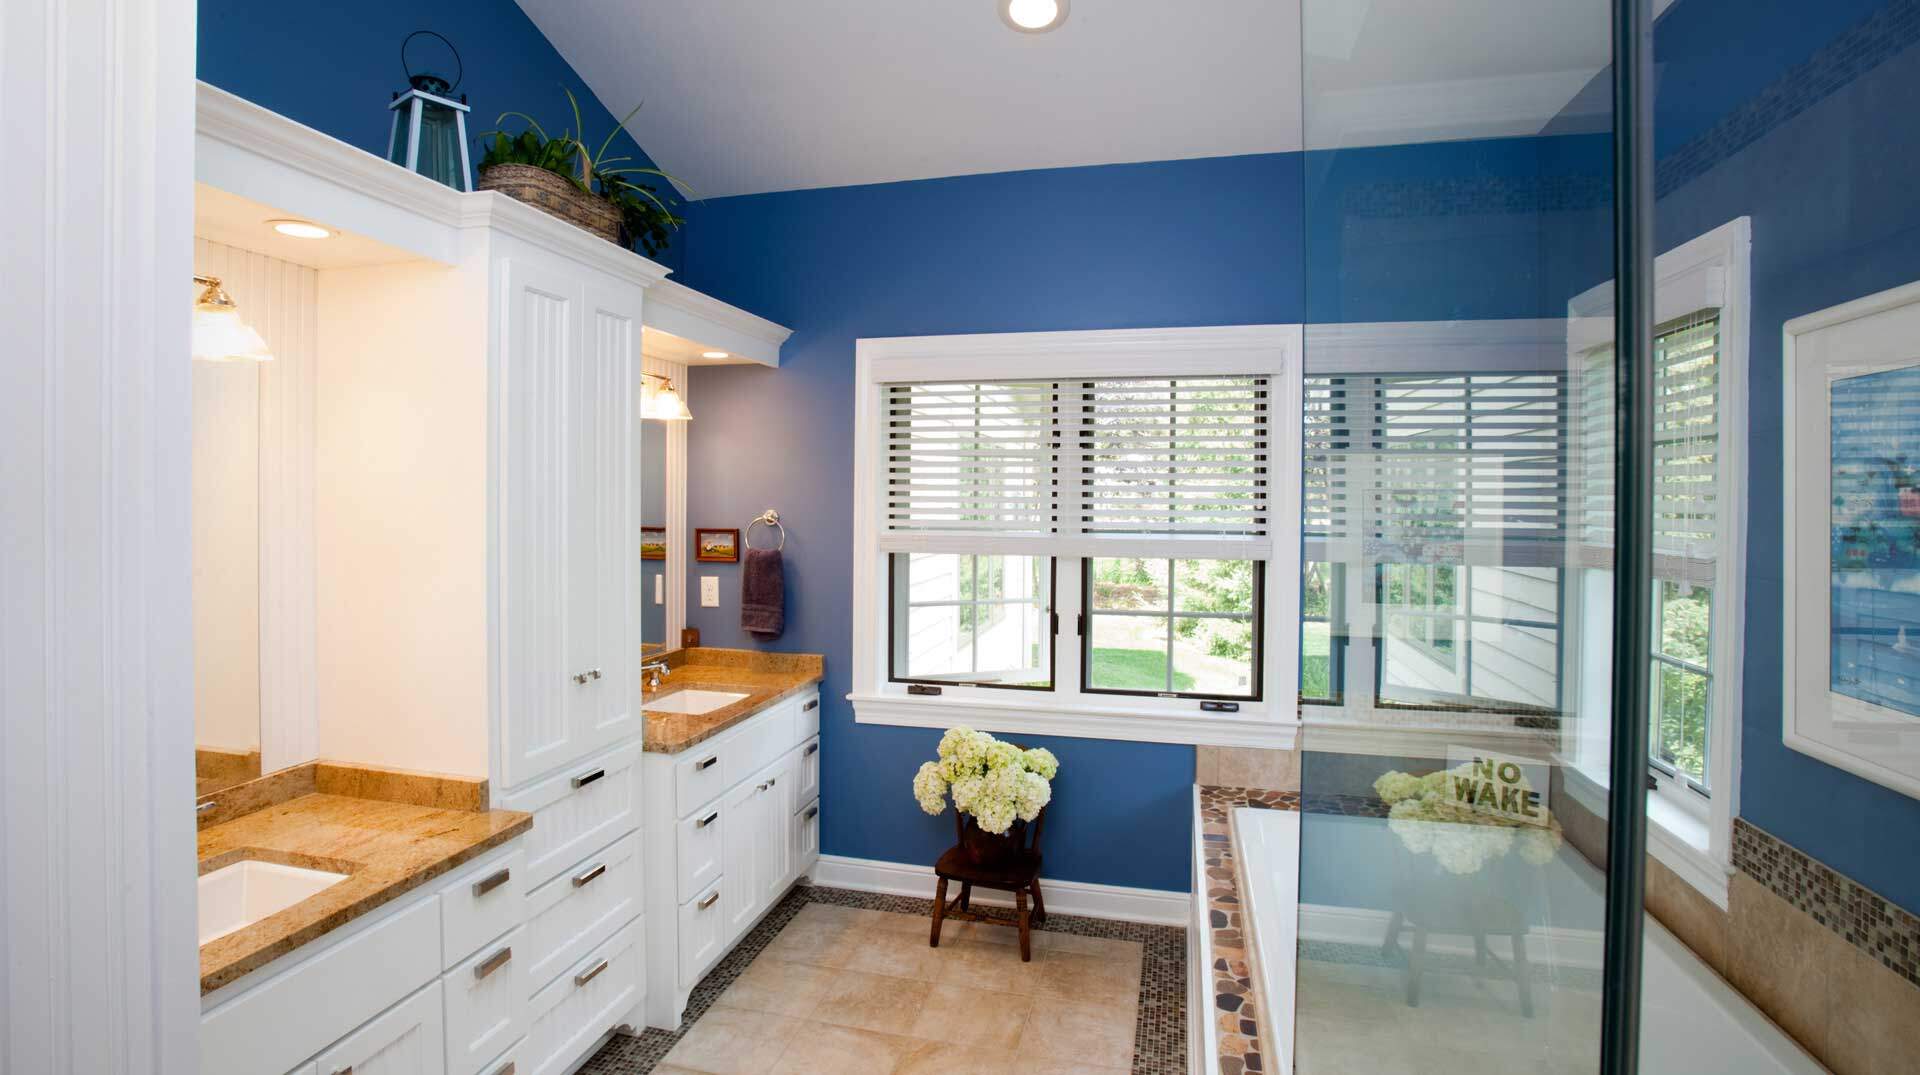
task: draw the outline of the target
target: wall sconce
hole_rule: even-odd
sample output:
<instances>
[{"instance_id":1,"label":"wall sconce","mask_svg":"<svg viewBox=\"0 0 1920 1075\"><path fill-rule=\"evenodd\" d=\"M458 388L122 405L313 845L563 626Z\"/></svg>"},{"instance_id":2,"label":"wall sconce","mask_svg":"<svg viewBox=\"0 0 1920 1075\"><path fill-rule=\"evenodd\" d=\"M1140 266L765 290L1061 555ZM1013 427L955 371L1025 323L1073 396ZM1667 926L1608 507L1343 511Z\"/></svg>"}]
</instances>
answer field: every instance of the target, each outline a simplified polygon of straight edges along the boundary
<instances>
[{"instance_id":1,"label":"wall sconce","mask_svg":"<svg viewBox=\"0 0 1920 1075\"><path fill-rule=\"evenodd\" d=\"M261 335L241 320L235 303L222 287L219 278L195 275L192 280L203 289L196 302L192 335L192 358L196 360L224 362L241 361L270 361L273 357Z\"/></svg>"},{"instance_id":2,"label":"wall sconce","mask_svg":"<svg viewBox=\"0 0 1920 1075\"><path fill-rule=\"evenodd\" d=\"M652 373L643 373L643 378L653 378L663 383L657 388L646 387L643 391L641 418L663 421L690 421L692 416L684 401L678 394L671 378Z\"/></svg>"}]
</instances>

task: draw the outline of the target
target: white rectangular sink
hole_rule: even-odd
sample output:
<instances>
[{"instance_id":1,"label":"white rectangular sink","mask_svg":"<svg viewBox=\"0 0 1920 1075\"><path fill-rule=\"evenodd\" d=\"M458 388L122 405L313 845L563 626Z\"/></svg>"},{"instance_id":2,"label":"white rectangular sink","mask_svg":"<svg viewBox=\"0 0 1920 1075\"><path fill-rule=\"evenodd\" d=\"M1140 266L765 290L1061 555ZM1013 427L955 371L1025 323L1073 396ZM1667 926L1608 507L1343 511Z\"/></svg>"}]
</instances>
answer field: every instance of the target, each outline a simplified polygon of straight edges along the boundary
<instances>
[{"instance_id":1,"label":"white rectangular sink","mask_svg":"<svg viewBox=\"0 0 1920 1075\"><path fill-rule=\"evenodd\" d=\"M203 945L285 909L345 879L347 874L248 859L237 862L199 876L198 888L199 943Z\"/></svg>"},{"instance_id":2,"label":"white rectangular sink","mask_svg":"<svg viewBox=\"0 0 1920 1075\"><path fill-rule=\"evenodd\" d=\"M703 714L732 704L748 697L748 693L741 693L688 688L664 695L643 703L643 712L692 715Z\"/></svg>"}]
</instances>

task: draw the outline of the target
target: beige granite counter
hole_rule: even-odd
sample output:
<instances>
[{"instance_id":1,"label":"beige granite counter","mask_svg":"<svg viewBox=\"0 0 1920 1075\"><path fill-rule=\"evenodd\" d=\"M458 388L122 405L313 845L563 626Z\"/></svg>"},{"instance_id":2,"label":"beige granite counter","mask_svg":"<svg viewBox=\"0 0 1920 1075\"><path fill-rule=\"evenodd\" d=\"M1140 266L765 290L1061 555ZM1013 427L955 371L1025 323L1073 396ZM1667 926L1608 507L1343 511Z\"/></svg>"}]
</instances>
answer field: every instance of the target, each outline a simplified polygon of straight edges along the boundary
<instances>
[{"instance_id":1,"label":"beige granite counter","mask_svg":"<svg viewBox=\"0 0 1920 1075\"><path fill-rule=\"evenodd\" d=\"M313 791L269 803L244 814L203 826L198 835L199 870L205 873L247 858L348 873L344 880L285 910L200 946L201 993L212 992L531 829L533 817L525 812L486 810L483 781L477 809L455 809ZM358 781L370 789L393 781L390 774Z\"/></svg>"},{"instance_id":2,"label":"beige granite counter","mask_svg":"<svg viewBox=\"0 0 1920 1075\"><path fill-rule=\"evenodd\" d=\"M824 674L824 656L813 654L772 653L700 647L673 651L665 656L671 670L657 690L644 691L642 705L645 721L644 750L651 753L675 754L707 740L776 703L795 696L822 682ZM648 701L686 688L744 693L749 697L719 709L697 715L645 713Z\"/></svg>"}]
</instances>

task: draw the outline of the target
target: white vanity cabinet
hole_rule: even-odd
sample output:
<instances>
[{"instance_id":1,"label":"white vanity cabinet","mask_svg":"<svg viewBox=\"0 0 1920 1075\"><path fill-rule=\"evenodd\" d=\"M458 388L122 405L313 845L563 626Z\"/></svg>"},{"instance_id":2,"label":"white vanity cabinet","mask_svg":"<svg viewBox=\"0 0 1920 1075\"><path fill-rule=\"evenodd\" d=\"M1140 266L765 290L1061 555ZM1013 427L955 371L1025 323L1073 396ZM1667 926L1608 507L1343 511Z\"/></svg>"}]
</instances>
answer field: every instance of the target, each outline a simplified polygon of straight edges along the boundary
<instances>
[{"instance_id":1,"label":"white vanity cabinet","mask_svg":"<svg viewBox=\"0 0 1920 1075\"><path fill-rule=\"evenodd\" d=\"M811 690L776 703L719 735L676 754L647 753L642 760L646 875L646 1016L649 1026L677 1028L692 988L818 859L818 693Z\"/></svg>"}]
</instances>

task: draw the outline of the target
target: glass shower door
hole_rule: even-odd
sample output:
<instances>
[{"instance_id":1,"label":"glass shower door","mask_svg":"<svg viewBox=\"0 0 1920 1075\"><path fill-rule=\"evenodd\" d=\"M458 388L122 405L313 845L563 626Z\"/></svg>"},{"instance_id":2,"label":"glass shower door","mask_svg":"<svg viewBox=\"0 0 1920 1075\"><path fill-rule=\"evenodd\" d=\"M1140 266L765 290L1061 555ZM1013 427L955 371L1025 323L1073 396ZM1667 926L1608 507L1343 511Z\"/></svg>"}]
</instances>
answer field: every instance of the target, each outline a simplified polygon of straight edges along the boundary
<instances>
[{"instance_id":1,"label":"glass shower door","mask_svg":"<svg viewBox=\"0 0 1920 1075\"><path fill-rule=\"evenodd\" d=\"M1604 0L1435 4L1414 0L1306 0L1303 6L1306 281L1301 775L1298 942L1291 1061L1301 1075L1487 1070L1593 1073L1599 1068L1612 684L1614 429L1611 309L1602 286L1614 275L1610 3Z\"/></svg>"}]
</instances>

